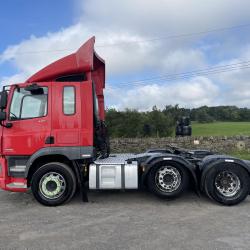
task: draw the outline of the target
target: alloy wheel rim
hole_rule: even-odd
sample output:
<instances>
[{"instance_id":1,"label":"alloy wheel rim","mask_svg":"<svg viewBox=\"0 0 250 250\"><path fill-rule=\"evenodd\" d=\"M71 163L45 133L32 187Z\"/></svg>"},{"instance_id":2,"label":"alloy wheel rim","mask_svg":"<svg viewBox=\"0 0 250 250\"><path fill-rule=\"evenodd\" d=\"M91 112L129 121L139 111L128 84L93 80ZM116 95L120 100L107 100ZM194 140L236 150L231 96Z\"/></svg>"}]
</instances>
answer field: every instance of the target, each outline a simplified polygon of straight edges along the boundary
<instances>
[{"instance_id":1,"label":"alloy wheel rim","mask_svg":"<svg viewBox=\"0 0 250 250\"><path fill-rule=\"evenodd\" d=\"M240 189L241 187L241 183L239 178L235 173L228 171L222 171L218 173L215 179L215 186L218 192L222 195L226 197L232 197L236 195Z\"/></svg>"},{"instance_id":2,"label":"alloy wheel rim","mask_svg":"<svg viewBox=\"0 0 250 250\"><path fill-rule=\"evenodd\" d=\"M155 181L157 188L161 191L166 193L170 193L176 191L179 187L181 183L181 177L180 173L178 169L172 166L161 166L157 171L155 177Z\"/></svg>"},{"instance_id":3,"label":"alloy wheel rim","mask_svg":"<svg viewBox=\"0 0 250 250\"><path fill-rule=\"evenodd\" d=\"M54 172L48 172L50 173L46 173L41 179L39 183L39 190L42 195L48 199L56 199L62 196L66 189L66 182L64 178L61 174Z\"/></svg>"}]
</instances>

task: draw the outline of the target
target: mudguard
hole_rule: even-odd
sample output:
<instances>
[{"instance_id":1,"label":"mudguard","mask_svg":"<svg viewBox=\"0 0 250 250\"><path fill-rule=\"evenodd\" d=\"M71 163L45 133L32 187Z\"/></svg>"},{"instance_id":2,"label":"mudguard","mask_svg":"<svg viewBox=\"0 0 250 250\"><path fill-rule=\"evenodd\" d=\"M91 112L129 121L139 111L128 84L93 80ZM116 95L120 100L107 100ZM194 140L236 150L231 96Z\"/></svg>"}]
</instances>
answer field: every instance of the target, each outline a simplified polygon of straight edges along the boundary
<instances>
[{"instance_id":1,"label":"mudguard","mask_svg":"<svg viewBox=\"0 0 250 250\"><path fill-rule=\"evenodd\" d=\"M201 191L204 191L204 186L205 178L210 169L211 169L216 166L223 163L238 165L242 167L250 174L250 163L249 161L245 161L231 156L223 155L212 155L204 158L202 162L200 163L199 168L201 174L200 181L200 187Z\"/></svg>"},{"instance_id":2,"label":"mudguard","mask_svg":"<svg viewBox=\"0 0 250 250\"><path fill-rule=\"evenodd\" d=\"M181 165L188 170L192 179L196 191L199 192L199 187L198 180L196 172L196 166L191 163L187 161L187 160L180 156L171 154L157 154L150 156L144 163L143 161L144 171L142 175L142 183L145 183L147 176L147 175L152 168L157 164L161 162L169 162L167 163L173 162L177 163Z\"/></svg>"},{"instance_id":3,"label":"mudguard","mask_svg":"<svg viewBox=\"0 0 250 250\"><path fill-rule=\"evenodd\" d=\"M90 159L94 158L95 152L94 147L90 146L82 147L71 147L67 146L69 147L51 147L43 148L34 153L28 160L26 163L25 176L26 179L27 177L30 169L35 160L43 156L48 156L52 155L63 156L70 160L75 160Z\"/></svg>"}]
</instances>

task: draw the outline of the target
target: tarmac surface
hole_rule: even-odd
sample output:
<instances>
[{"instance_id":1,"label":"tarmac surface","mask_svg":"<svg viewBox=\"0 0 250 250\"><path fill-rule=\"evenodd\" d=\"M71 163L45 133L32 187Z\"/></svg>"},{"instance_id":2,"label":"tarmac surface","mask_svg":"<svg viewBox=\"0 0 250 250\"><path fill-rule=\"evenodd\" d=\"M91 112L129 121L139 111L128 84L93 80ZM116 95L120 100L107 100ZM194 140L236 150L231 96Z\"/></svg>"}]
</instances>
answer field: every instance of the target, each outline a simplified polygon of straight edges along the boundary
<instances>
[{"instance_id":1,"label":"tarmac surface","mask_svg":"<svg viewBox=\"0 0 250 250\"><path fill-rule=\"evenodd\" d=\"M176 200L168 201L161 200L146 192L95 192L89 193L90 203L83 203L79 195L66 205L58 207L44 207L35 201L31 193L12 193L0 190L0 249L105 249L109 250L116 249L212 249L250 249L250 197L245 201L237 206L229 207L222 206L203 197L199 198L195 193L189 192Z\"/></svg>"}]
</instances>

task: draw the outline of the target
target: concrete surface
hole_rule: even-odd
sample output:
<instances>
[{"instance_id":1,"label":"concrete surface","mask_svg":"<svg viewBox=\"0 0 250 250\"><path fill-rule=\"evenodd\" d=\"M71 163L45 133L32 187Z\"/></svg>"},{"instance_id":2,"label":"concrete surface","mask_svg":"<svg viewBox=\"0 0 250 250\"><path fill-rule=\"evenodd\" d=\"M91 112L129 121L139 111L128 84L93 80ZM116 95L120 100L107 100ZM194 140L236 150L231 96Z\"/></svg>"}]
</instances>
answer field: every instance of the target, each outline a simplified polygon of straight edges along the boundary
<instances>
[{"instance_id":1,"label":"concrete surface","mask_svg":"<svg viewBox=\"0 0 250 250\"><path fill-rule=\"evenodd\" d=\"M145 192L110 192L90 193L90 203L82 203L79 196L75 197L73 201L64 206L50 208L41 206L35 201L30 193L25 194L0 191L0 249L128 249L235 249L250 249L250 197L238 206L226 207L213 203L204 197L199 198L191 191L175 201L163 201Z\"/></svg>"}]
</instances>

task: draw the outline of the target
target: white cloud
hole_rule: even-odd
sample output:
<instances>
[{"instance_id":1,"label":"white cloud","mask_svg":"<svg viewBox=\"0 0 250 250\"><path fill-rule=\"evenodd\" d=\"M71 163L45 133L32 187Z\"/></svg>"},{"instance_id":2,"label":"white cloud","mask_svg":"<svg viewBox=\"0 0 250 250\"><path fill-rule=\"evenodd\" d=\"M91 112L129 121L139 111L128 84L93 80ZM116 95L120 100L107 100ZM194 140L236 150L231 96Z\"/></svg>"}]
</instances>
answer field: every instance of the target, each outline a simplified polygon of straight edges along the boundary
<instances>
[{"instance_id":1,"label":"white cloud","mask_svg":"<svg viewBox=\"0 0 250 250\"><path fill-rule=\"evenodd\" d=\"M148 75L159 74L170 74L208 67L211 63L210 58L212 54L218 61L212 63L217 65L250 59L250 45L245 44L237 35L232 40L229 32L213 33L211 42L205 40L199 43L205 35L186 37L179 39L162 39L152 42L134 43L130 42L146 40L151 38L200 31L246 23L249 18L250 1L242 0L240 4L236 1L220 0L203 1L197 0L156 1L150 0L126 0L121 1L111 0L102 1L92 0L78 0L78 10L79 16L75 24L53 33L49 33L41 37L32 36L16 45L10 45L0 56L0 63L11 62L16 68L18 73L10 77L2 77L5 82L23 81L38 70L55 60L70 53L79 47L83 42L96 33L97 45L110 44L114 46L96 47L97 51L106 61L107 77L109 81L114 76L118 79L137 74L139 79L147 78L146 71ZM120 108L126 107L144 109L149 109L155 104L160 107L164 105L178 103L184 106L191 106L223 104L249 105L250 94L248 88L249 71L239 71L228 74L195 78L185 81L179 81L175 84L156 84L137 87L130 86L130 90L121 96L116 89L106 89L107 97L111 99L108 103ZM229 58L233 53L235 60L224 60L225 56ZM226 85L227 91L220 92ZM38 53L28 53L33 51L42 51Z\"/></svg>"},{"instance_id":2,"label":"white cloud","mask_svg":"<svg viewBox=\"0 0 250 250\"><path fill-rule=\"evenodd\" d=\"M163 67L166 72L181 72L184 70L189 70L203 68L207 67L205 61L206 63L205 57L202 51L197 49L190 49L186 48L188 49L177 49L170 52L169 53L163 60Z\"/></svg>"},{"instance_id":3,"label":"white cloud","mask_svg":"<svg viewBox=\"0 0 250 250\"><path fill-rule=\"evenodd\" d=\"M250 4L248 0L242 0L240 3L236 1L220 0L221 1L213 0L208 1L192 0L177 0L173 1L159 0L157 2L152 0L120 0L122 1L112 0L101 1L95 0L89 0L87 1L80 1L82 6L83 16L80 18L87 24L95 27L98 32L100 29L120 31L121 29L125 31L131 31L135 33L149 36L163 34L171 34L186 33L193 30L199 30L231 24L235 24L239 21L243 21L248 20Z\"/></svg>"},{"instance_id":4,"label":"white cloud","mask_svg":"<svg viewBox=\"0 0 250 250\"><path fill-rule=\"evenodd\" d=\"M0 57L0 62L12 61L18 70L26 75L30 75L34 73L41 68L61 57L70 53L79 47L81 43L83 35L80 33L82 32L86 34L86 32L80 24L78 24L59 31L55 33L49 33L43 37L38 37L32 36L28 39L23 41L19 44L10 46L4 51ZM83 39L87 39L88 36L84 35ZM65 48L70 49L65 51L64 52Z\"/></svg>"},{"instance_id":5,"label":"white cloud","mask_svg":"<svg viewBox=\"0 0 250 250\"><path fill-rule=\"evenodd\" d=\"M201 51L193 49L180 49L172 50L163 48L163 44L159 42L154 42L132 43L136 41L142 41L147 38L137 35L120 32L111 32L107 35L106 33L99 33L97 40L97 44L96 49L101 56L105 59L106 63L107 75L109 76L131 74L142 71L148 70L162 72L174 72L205 64L204 57ZM43 37L37 37L33 36L17 45L9 46L0 56L0 62L12 61L16 68L21 72L20 76L26 76L31 75L38 70L57 59L74 51L85 41L93 35L80 23L55 33L50 33ZM192 60L192 67L188 60ZM26 80L22 78L18 80ZM98 42L100 46L98 48ZM39 51L36 53L32 52Z\"/></svg>"},{"instance_id":6,"label":"white cloud","mask_svg":"<svg viewBox=\"0 0 250 250\"><path fill-rule=\"evenodd\" d=\"M208 79L204 77L195 77L191 79L186 81L179 81L172 84L165 84L161 85L155 84L140 86L135 87L130 90L126 90L126 94L120 95L125 92L120 90L122 89L108 88L106 95L112 99L116 98L119 99L119 105L115 106L117 108L122 110L128 107L133 109L144 110L150 110L155 105L159 108L163 109L166 105L173 104L171 105L179 104L186 107L197 107L203 105L216 105L215 101L219 94L219 88L213 83Z\"/></svg>"},{"instance_id":7,"label":"white cloud","mask_svg":"<svg viewBox=\"0 0 250 250\"><path fill-rule=\"evenodd\" d=\"M0 88L2 88L2 86L7 85L22 83L24 79L25 79L29 76L23 72L22 73L18 73L7 77L6 76L2 76L2 78L0 75Z\"/></svg>"}]
</instances>

